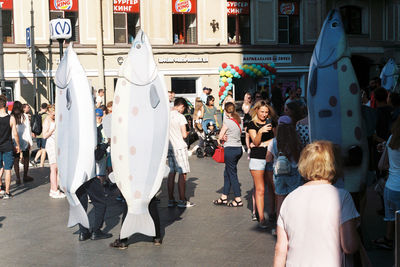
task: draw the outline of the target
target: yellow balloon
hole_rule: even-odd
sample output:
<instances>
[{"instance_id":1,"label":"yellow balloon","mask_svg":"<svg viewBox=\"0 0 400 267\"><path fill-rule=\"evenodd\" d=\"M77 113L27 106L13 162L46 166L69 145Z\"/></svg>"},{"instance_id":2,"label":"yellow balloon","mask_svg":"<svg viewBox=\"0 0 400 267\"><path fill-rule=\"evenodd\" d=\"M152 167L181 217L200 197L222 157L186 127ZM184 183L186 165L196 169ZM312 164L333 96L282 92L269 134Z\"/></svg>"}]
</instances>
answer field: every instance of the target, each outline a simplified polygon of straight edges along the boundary
<instances>
[{"instance_id":1,"label":"yellow balloon","mask_svg":"<svg viewBox=\"0 0 400 267\"><path fill-rule=\"evenodd\" d=\"M223 81L224 83L228 80L227 79L226 77L222 77L221 81L222 79L222 83Z\"/></svg>"},{"instance_id":2,"label":"yellow balloon","mask_svg":"<svg viewBox=\"0 0 400 267\"><path fill-rule=\"evenodd\" d=\"M221 70L220 72L220 76L225 76L225 71Z\"/></svg>"}]
</instances>

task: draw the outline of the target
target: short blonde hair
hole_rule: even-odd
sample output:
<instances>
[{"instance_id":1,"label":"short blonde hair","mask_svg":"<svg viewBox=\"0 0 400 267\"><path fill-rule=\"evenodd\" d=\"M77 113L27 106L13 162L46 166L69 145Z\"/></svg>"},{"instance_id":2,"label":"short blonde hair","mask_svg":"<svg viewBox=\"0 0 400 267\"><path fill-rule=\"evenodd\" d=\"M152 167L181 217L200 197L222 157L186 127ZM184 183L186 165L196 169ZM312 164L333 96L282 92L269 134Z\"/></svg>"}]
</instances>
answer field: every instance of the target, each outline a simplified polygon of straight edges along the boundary
<instances>
[{"instance_id":1,"label":"short blonde hair","mask_svg":"<svg viewBox=\"0 0 400 267\"><path fill-rule=\"evenodd\" d=\"M300 173L305 179L310 181L315 180L326 180L333 184L335 183L337 179L343 175L342 164L340 155L340 151L339 147L328 141L316 141L306 146L301 153L298 165L298 169Z\"/></svg>"}]
</instances>

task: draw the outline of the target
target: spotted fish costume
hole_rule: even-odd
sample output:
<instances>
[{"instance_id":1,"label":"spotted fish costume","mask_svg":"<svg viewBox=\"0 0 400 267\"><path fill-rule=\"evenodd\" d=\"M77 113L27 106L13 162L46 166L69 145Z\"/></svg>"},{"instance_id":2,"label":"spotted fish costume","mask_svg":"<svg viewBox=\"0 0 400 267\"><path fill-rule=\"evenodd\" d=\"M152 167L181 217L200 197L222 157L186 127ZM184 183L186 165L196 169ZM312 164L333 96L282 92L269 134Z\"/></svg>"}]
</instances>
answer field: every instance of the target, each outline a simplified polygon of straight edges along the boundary
<instances>
[{"instance_id":1,"label":"spotted fish costume","mask_svg":"<svg viewBox=\"0 0 400 267\"><path fill-rule=\"evenodd\" d=\"M316 44L310 64L307 97L309 117L310 135L310 141L323 140L328 140L340 146L342 151L342 156L345 162L344 177L344 188L351 192L358 192L366 176L368 161L368 151L366 137L362 124L361 101L359 86L353 67L350 60L350 51L347 45L347 41L340 14L338 10L331 10L323 25L319 38Z\"/></svg>"}]
</instances>

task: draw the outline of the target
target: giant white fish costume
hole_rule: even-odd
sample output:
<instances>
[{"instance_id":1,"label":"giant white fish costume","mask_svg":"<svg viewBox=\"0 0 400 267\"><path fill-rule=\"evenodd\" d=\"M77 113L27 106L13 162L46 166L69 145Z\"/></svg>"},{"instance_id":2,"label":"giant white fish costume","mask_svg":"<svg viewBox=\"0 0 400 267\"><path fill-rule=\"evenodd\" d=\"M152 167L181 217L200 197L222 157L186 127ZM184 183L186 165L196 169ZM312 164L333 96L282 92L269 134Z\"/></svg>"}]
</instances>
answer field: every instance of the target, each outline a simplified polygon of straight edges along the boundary
<instances>
[{"instance_id":1,"label":"giant white fish costume","mask_svg":"<svg viewBox=\"0 0 400 267\"><path fill-rule=\"evenodd\" d=\"M169 133L169 109L167 91L164 82L163 77L159 75L153 56L151 46L146 35L140 30L135 39L131 49L120 70L113 103L111 154L115 180L127 203L128 213L122 226L119 238L125 238L135 233L140 233L150 236L155 236L155 226L148 210L149 202L159 189L163 178L167 153Z\"/></svg>"},{"instance_id":2,"label":"giant white fish costume","mask_svg":"<svg viewBox=\"0 0 400 267\"><path fill-rule=\"evenodd\" d=\"M66 194L70 207L68 227L72 227L78 223L82 224L84 227L89 228L89 223L87 214L76 195L76 190L89 179L95 177L95 165L94 152L97 141L97 135L93 100L88 80L76 54L70 44L63 57L57 70L55 82L57 87L56 92L56 110L57 162L61 187Z\"/></svg>"},{"instance_id":3,"label":"giant white fish costume","mask_svg":"<svg viewBox=\"0 0 400 267\"><path fill-rule=\"evenodd\" d=\"M382 87L389 91L398 91L400 90L396 90L398 78L399 78L399 70L396 63L395 63L394 59L389 59L382 70L380 76Z\"/></svg>"},{"instance_id":4,"label":"giant white fish costume","mask_svg":"<svg viewBox=\"0 0 400 267\"><path fill-rule=\"evenodd\" d=\"M337 10L331 10L323 25L319 38L316 44L310 64L307 98L307 102L309 115L310 137L311 141L320 140L328 140L340 146L342 151L342 155L345 160L346 165L344 169L344 188L351 192L358 192L362 183L366 176L368 161L368 151L365 131L362 130L363 126L361 110L361 100L358 82L352 65L350 59L350 51L347 45L347 41L339 11Z\"/></svg>"}]
</instances>

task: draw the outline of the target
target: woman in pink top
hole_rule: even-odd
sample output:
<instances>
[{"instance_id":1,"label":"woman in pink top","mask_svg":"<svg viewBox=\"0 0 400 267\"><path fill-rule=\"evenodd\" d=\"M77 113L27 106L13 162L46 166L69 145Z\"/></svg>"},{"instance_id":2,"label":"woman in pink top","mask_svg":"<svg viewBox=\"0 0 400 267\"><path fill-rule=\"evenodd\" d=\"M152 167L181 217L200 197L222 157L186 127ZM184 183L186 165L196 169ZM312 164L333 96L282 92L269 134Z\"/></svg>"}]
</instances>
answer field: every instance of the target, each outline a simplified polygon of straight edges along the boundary
<instances>
[{"instance_id":1,"label":"woman in pink top","mask_svg":"<svg viewBox=\"0 0 400 267\"><path fill-rule=\"evenodd\" d=\"M342 173L340 157L331 142L325 141L318 141L309 145L302 151L298 165L299 172L308 182L304 185L299 187L289 194L282 204L277 224L277 242L275 250L274 266L315 266L334 267L342 265L343 255L355 253L360 247L360 240L356 229L359 216L349 193L332 185Z\"/></svg>"}]
</instances>

